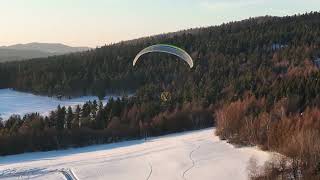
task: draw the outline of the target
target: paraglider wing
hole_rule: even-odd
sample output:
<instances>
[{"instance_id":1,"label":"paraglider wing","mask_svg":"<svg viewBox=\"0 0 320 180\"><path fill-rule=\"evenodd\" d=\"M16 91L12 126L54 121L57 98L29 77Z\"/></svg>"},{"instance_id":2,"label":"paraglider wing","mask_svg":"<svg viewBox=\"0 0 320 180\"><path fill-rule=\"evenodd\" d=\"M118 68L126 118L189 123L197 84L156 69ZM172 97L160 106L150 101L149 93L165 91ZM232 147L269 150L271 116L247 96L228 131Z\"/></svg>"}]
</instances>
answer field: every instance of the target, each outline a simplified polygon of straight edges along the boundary
<instances>
[{"instance_id":1,"label":"paraglider wing","mask_svg":"<svg viewBox=\"0 0 320 180\"><path fill-rule=\"evenodd\" d=\"M159 44L157 45L153 45L148 47L144 49L140 52L138 53L133 62L133 66L135 66L135 65L141 56L148 53L157 52L168 53L179 57L186 62L187 62L191 69L193 66L193 61L189 54L185 51L182 49L175 46L163 44Z\"/></svg>"}]
</instances>

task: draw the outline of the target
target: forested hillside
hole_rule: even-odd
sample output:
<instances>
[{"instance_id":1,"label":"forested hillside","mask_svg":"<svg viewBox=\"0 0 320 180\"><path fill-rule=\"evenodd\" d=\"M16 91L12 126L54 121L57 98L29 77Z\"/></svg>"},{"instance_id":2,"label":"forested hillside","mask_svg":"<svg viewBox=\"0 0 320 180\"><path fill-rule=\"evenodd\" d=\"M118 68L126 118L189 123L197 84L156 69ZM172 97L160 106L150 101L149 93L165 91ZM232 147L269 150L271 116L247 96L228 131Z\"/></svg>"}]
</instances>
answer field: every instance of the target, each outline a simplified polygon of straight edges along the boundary
<instances>
[{"instance_id":1,"label":"forested hillside","mask_svg":"<svg viewBox=\"0 0 320 180\"><path fill-rule=\"evenodd\" d=\"M33 151L46 150L110 142L127 139L207 127L217 123L217 132L220 137L234 143L245 145L258 145L264 149L280 152L290 158L281 160L282 164L271 162L264 172L255 173L254 179L272 179L301 176L306 179L319 179L320 175L320 115L320 72L316 61L320 56L320 12L288 17L262 17L205 28L184 31L110 45L82 53L18 62L0 64L0 88L12 88L39 94L73 96L92 94L101 97L110 92L123 93L134 93L134 96L113 100L104 106L96 102L89 102L84 106L75 109L60 107L45 118L36 113L24 117L14 116L0 125L0 155ZM181 47L191 54L195 62L195 67L191 70L181 61L172 56L161 54L145 55L133 69L132 62L136 54L145 47L157 43L172 44ZM161 92L169 92L172 96L170 100L165 102L160 99ZM283 163L292 165L283 167Z\"/></svg>"},{"instance_id":2,"label":"forested hillside","mask_svg":"<svg viewBox=\"0 0 320 180\"><path fill-rule=\"evenodd\" d=\"M185 99L204 98L211 102L221 99L224 95L240 96L243 92L249 90L258 96L267 96L271 103L275 98L292 95L301 95L301 103L311 103L316 97L320 87L314 79L320 75L313 64L313 60L320 56L319 48L320 38L320 13L311 13L306 15L287 17L267 17L255 18L239 22L224 24L219 26L181 32L174 34L145 38L138 41L120 43L99 48L90 52L61 56L51 57L47 59L36 59L31 61L0 64L0 88L9 88L41 94L54 95L75 95L92 94L102 96L109 91L128 91L133 92L139 88L153 84L160 88L181 93ZM177 45L191 54L195 61L195 67L190 70L174 57L161 54L144 56L136 67L132 68L132 60L139 51L150 44L164 43ZM303 70L308 67L308 71Z\"/></svg>"}]
</instances>

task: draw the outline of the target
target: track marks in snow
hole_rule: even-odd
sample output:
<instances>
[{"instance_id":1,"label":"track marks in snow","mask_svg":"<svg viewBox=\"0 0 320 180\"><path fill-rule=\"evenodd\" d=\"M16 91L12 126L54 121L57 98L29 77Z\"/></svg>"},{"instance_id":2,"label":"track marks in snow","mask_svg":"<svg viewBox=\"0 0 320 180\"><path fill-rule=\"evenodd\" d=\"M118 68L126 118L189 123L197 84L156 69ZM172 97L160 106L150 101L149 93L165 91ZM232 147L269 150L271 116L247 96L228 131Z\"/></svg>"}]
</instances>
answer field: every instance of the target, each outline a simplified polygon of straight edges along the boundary
<instances>
[{"instance_id":1,"label":"track marks in snow","mask_svg":"<svg viewBox=\"0 0 320 180\"><path fill-rule=\"evenodd\" d=\"M65 169L67 168L51 170L40 168L34 168L32 169L22 170L10 169L0 172L0 179L5 178L23 178L25 177L27 179L34 177L32 178L43 176L54 173L61 173L66 179L67 180L78 180L78 179L75 175L71 169Z\"/></svg>"},{"instance_id":2,"label":"track marks in snow","mask_svg":"<svg viewBox=\"0 0 320 180\"><path fill-rule=\"evenodd\" d=\"M174 135L170 135L152 139L146 142L139 140L75 149L44 153L37 153L27 154L26 158L20 155L0 158L0 180L25 179L51 180L52 179L77 179L68 168L72 169L81 180L100 179L115 179L150 180L178 180L176 179L187 180L196 179L200 177L204 180L219 179L233 180L235 176L240 180L247 180L246 170L247 162L252 155L255 155L261 164L270 157L266 153L255 150L252 148L236 149L231 145L219 140L211 129L199 131L190 132Z\"/></svg>"},{"instance_id":3,"label":"track marks in snow","mask_svg":"<svg viewBox=\"0 0 320 180\"><path fill-rule=\"evenodd\" d=\"M200 148L200 144L199 146L196 147L198 148L196 148L189 153L189 158L192 162L192 165L187 169L183 172L182 177L182 178L186 180L186 176L185 178L186 173L192 169L195 165L195 161L193 160L192 155L194 152Z\"/></svg>"},{"instance_id":4,"label":"track marks in snow","mask_svg":"<svg viewBox=\"0 0 320 180\"><path fill-rule=\"evenodd\" d=\"M75 175L71 169L61 169L57 171L61 172L63 174L67 180L78 180L78 179Z\"/></svg>"},{"instance_id":5,"label":"track marks in snow","mask_svg":"<svg viewBox=\"0 0 320 180\"><path fill-rule=\"evenodd\" d=\"M150 170L148 176L146 180L149 180L152 174L153 170L152 164L149 162L149 166Z\"/></svg>"},{"instance_id":6,"label":"track marks in snow","mask_svg":"<svg viewBox=\"0 0 320 180\"><path fill-rule=\"evenodd\" d=\"M0 172L0 179L11 178L18 178L27 177L29 179L32 175L33 177L40 176L46 174L51 173L51 171L49 171L43 168L33 168L31 169L20 170L16 169L8 169L1 171Z\"/></svg>"}]
</instances>

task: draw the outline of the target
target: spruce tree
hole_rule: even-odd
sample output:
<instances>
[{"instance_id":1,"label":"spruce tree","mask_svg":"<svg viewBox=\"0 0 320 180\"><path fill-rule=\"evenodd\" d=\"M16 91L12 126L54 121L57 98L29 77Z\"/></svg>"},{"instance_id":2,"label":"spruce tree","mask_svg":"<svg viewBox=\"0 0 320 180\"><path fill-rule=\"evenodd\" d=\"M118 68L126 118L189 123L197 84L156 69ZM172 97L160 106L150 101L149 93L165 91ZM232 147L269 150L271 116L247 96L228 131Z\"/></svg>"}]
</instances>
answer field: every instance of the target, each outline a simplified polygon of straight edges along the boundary
<instances>
[{"instance_id":1,"label":"spruce tree","mask_svg":"<svg viewBox=\"0 0 320 180\"><path fill-rule=\"evenodd\" d=\"M61 108L60 104L57 108L57 113L56 117L57 127L56 125L57 130L63 130L65 126L65 116L66 114L65 107L63 107Z\"/></svg>"},{"instance_id":2,"label":"spruce tree","mask_svg":"<svg viewBox=\"0 0 320 180\"><path fill-rule=\"evenodd\" d=\"M81 127L80 117L81 113L81 109L79 105L77 105L75 111L72 123L72 127L74 128L78 128Z\"/></svg>"},{"instance_id":3,"label":"spruce tree","mask_svg":"<svg viewBox=\"0 0 320 180\"><path fill-rule=\"evenodd\" d=\"M96 123L96 128L99 129L104 129L106 125L105 112L102 102L100 101L97 114L95 119Z\"/></svg>"},{"instance_id":4,"label":"spruce tree","mask_svg":"<svg viewBox=\"0 0 320 180\"><path fill-rule=\"evenodd\" d=\"M71 129L72 127L72 122L74 117L73 112L71 107L69 105L67 112L66 121L67 125L67 129Z\"/></svg>"}]
</instances>

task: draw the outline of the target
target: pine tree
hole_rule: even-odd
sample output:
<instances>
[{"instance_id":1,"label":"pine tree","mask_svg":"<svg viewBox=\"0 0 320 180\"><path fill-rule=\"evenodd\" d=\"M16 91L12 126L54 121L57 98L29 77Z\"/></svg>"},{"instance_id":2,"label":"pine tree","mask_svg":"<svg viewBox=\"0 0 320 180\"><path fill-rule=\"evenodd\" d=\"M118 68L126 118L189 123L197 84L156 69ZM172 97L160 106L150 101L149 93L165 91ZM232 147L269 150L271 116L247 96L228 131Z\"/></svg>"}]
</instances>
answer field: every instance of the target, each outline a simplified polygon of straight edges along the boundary
<instances>
[{"instance_id":1,"label":"pine tree","mask_svg":"<svg viewBox=\"0 0 320 180\"><path fill-rule=\"evenodd\" d=\"M78 128L81 127L80 117L81 109L79 105L77 105L75 111L72 123L72 127L74 128Z\"/></svg>"},{"instance_id":2,"label":"pine tree","mask_svg":"<svg viewBox=\"0 0 320 180\"><path fill-rule=\"evenodd\" d=\"M56 117L57 127L56 125L57 130L63 130L65 126L65 116L66 114L65 107L63 107L61 108L60 104L57 108L57 113Z\"/></svg>"},{"instance_id":3,"label":"pine tree","mask_svg":"<svg viewBox=\"0 0 320 180\"><path fill-rule=\"evenodd\" d=\"M106 127L106 123L105 112L102 102L100 101L97 114L95 119L96 123L96 128L99 129L104 129Z\"/></svg>"},{"instance_id":4,"label":"pine tree","mask_svg":"<svg viewBox=\"0 0 320 180\"><path fill-rule=\"evenodd\" d=\"M90 111L91 109L91 119L95 119L96 118L96 114L98 109L98 105L96 100L93 101Z\"/></svg>"},{"instance_id":5,"label":"pine tree","mask_svg":"<svg viewBox=\"0 0 320 180\"><path fill-rule=\"evenodd\" d=\"M82 106L81 117L82 118L86 118L90 116L91 112L91 104L92 104L90 100L89 102L87 102Z\"/></svg>"},{"instance_id":6,"label":"pine tree","mask_svg":"<svg viewBox=\"0 0 320 180\"><path fill-rule=\"evenodd\" d=\"M0 130L4 128L3 120L1 116L0 119ZM1 131L0 133L1 135Z\"/></svg>"},{"instance_id":7,"label":"pine tree","mask_svg":"<svg viewBox=\"0 0 320 180\"><path fill-rule=\"evenodd\" d=\"M67 112L66 121L67 125L67 129L71 129L72 127L72 122L74 117L73 112L71 107L69 105Z\"/></svg>"}]
</instances>

